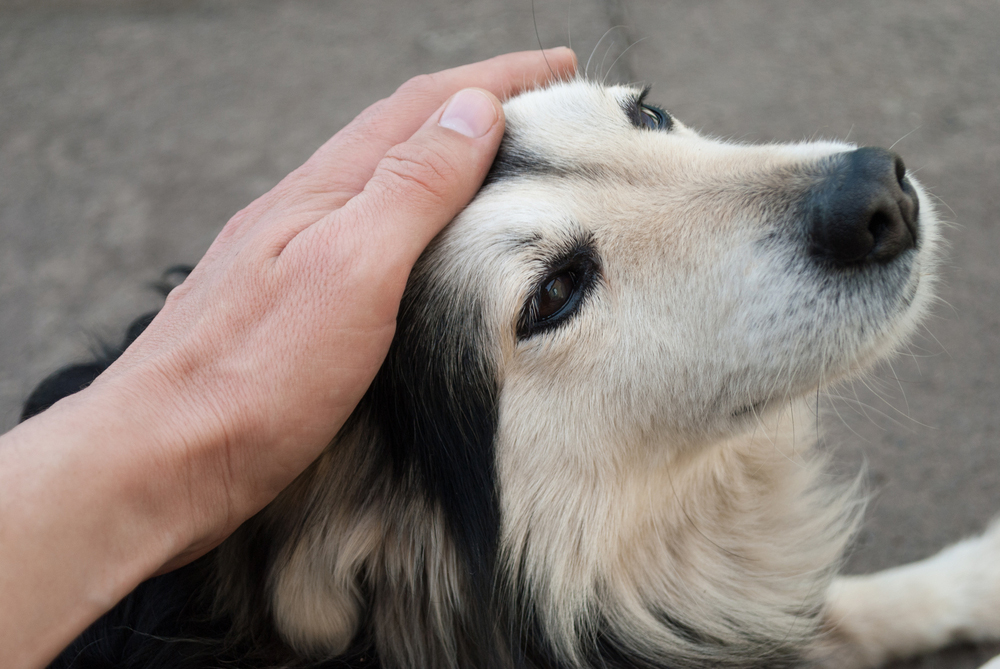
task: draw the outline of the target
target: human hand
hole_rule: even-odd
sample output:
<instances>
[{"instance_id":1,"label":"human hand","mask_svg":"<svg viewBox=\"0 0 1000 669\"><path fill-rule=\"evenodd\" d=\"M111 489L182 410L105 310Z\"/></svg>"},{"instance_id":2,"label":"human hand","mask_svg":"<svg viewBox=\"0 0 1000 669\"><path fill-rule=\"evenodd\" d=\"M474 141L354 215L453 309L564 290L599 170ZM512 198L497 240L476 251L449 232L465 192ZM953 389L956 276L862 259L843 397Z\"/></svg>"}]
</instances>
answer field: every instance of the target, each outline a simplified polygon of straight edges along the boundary
<instances>
[{"instance_id":1,"label":"human hand","mask_svg":"<svg viewBox=\"0 0 1000 669\"><path fill-rule=\"evenodd\" d=\"M576 57L567 49L512 54L409 81L390 97L368 108L272 190L232 218L188 278L169 295L161 312L123 355L90 386L0 436L0 601L0 665L34 667L47 661L90 623L153 573L177 567L207 552L287 486L331 441L371 382L391 342L398 305L411 267L430 239L465 206L480 186L503 135L503 112L497 99L530 85L573 74Z\"/></svg>"},{"instance_id":2,"label":"human hand","mask_svg":"<svg viewBox=\"0 0 1000 669\"><path fill-rule=\"evenodd\" d=\"M538 52L519 53L410 80L391 97L370 107L277 186L231 219L189 277L168 296L164 308L144 333L92 387L92 394L127 392L130 407L168 464L163 473L180 478L187 493L191 540L166 567L178 566L213 547L295 478L331 440L370 384L388 349L394 332L396 311L412 265L431 238L465 206L481 185L503 133L503 112L497 97L572 71L576 61L569 49L548 52L548 66Z\"/></svg>"}]
</instances>

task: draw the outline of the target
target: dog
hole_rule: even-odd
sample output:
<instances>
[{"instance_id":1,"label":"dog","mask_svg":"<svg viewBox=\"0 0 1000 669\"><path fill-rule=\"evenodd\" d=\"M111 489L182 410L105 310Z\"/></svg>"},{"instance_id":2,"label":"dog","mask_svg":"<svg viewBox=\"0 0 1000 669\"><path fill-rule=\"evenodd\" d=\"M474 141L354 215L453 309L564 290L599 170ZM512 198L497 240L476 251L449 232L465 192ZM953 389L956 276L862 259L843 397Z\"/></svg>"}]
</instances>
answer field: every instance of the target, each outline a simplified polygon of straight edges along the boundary
<instances>
[{"instance_id":1,"label":"dog","mask_svg":"<svg viewBox=\"0 0 1000 669\"><path fill-rule=\"evenodd\" d=\"M830 384L862 374L901 346L931 304L940 247L939 224L930 199L897 155L885 150L827 141L751 146L705 138L645 99L650 89L573 80L521 94L505 103L508 130L479 196L430 244L411 273L389 355L361 403L322 456L274 501L206 558L144 583L68 648L53 667L255 667L771 669L871 667L953 642L1000 637L1000 529L996 526L923 562L865 577L836 576L864 507L856 482L833 483L816 443L818 394ZM24 407L28 417L92 380L119 352L111 349L95 363L64 369L43 383ZM140 333L150 316L135 323L122 348Z\"/></svg>"}]
</instances>

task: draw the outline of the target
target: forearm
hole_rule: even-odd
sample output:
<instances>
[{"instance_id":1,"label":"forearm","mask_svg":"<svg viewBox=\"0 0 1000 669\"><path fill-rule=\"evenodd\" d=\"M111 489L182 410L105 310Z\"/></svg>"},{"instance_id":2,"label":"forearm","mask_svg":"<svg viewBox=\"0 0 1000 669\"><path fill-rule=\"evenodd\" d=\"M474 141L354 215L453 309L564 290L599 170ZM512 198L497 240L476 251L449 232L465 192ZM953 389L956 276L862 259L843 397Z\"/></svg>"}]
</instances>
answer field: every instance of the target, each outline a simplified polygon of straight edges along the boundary
<instances>
[{"instance_id":1,"label":"forearm","mask_svg":"<svg viewBox=\"0 0 1000 669\"><path fill-rule=\"evenodd\" d=\"M192 528L184 515L189 507L178 476L178 462L171 460L170 450L157 448L147 425L125 406L126 399L112 391L84 392L63 401L0 438L0 667L34 667L44 665L90 623L192 542Z\"/></svg>"}]
</instances>

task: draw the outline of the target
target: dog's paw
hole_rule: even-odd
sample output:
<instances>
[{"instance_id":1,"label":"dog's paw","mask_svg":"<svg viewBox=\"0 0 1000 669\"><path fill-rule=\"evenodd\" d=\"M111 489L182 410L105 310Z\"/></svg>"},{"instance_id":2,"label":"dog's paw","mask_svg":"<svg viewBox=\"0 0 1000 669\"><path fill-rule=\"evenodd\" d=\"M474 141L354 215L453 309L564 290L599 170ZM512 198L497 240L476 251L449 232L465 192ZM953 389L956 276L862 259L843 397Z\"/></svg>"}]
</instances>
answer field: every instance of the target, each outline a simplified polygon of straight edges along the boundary
<instances>
[{"instance_id":1,"label":"dog's paw","mask_svg":"<svg viewBox=\"0 0 1000 669\"><path fill-rule=\"evenodd\" d=\"M942 558L954 550L953 560L943 562L943 568L953 567L955 571L954 578L962 599L956 602L956 609L963 614L964 624L957 629L958 638L965 640L1000 640L1000 519L995 519L981 537L968 539L942 552ZM1000 669L1000 664L995 660L989 664Z\"/></svg>"},{"instance_id":2,"label":"dog's paw","mask_svg":"<svg viewBox=\"0 0 1000 669\"><path fill-rule=\"evenodd\" d=\"M990 661L986 664L979 669L1000 669L1000 656L997 656Z\"/></svg>"},{"instance_id":3,"label":"dog's paw","mask_svg":"<svg viewBox=\"0 0 1000 669\"><path fill-rule=\"evenodd\" d=\"M925 560L866 576L843 577L836 580L830 588L827 612L831 643L840 647L832 654L840 662L824 663L820 666L876 667L891 659L907 657L934 650L959 641L984 641L1000 639L1000 520L993 523L983 535L962 541Z\"/></svg>"}]
</instances>

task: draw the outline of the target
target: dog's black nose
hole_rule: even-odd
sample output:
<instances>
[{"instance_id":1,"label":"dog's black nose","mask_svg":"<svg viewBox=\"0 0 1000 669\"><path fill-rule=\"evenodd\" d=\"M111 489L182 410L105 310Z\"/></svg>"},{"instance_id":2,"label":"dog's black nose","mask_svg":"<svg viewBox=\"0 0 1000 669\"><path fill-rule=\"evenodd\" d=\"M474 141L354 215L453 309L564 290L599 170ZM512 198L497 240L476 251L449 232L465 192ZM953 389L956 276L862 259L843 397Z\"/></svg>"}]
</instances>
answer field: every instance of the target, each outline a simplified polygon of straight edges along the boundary
<instances>
[{"instance_id":1,"label":"dog's black nose","mask_svg":"<svg viewBox=\"0 0 1000 669\"><path fill-rule=\"evenodd\" d=\"M813 252L818 256L841 265L873 261L882 263L890 261L904 251L914 247L917 239L918 200L915 190L907 178L903 160L896 154L880 148L865 147L835 156L833 168L809 194L808 218Z\"/></svg>"}]
</instances>

